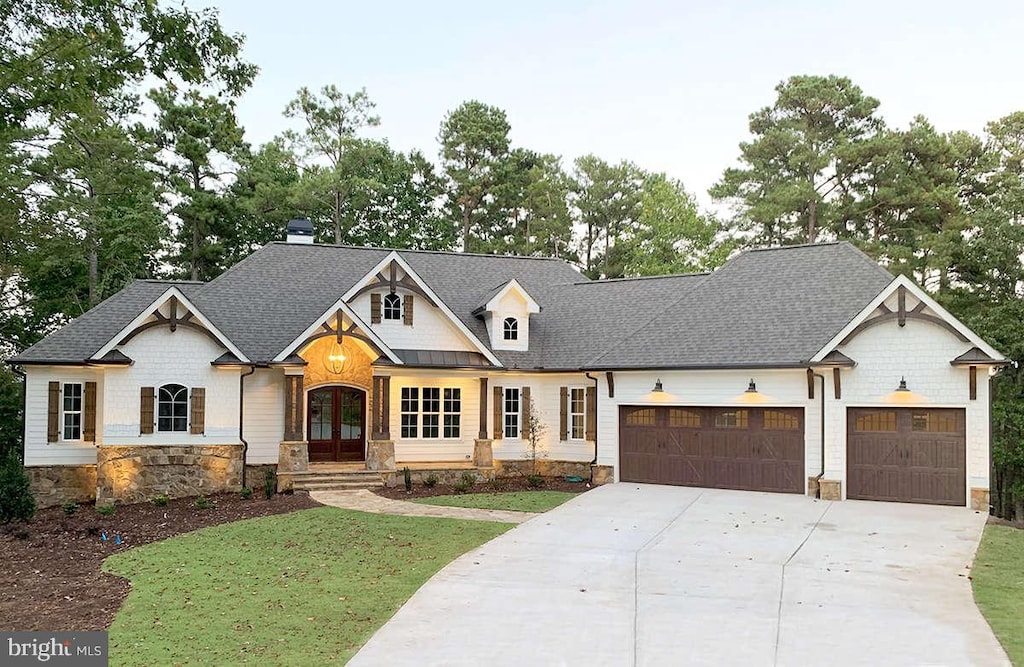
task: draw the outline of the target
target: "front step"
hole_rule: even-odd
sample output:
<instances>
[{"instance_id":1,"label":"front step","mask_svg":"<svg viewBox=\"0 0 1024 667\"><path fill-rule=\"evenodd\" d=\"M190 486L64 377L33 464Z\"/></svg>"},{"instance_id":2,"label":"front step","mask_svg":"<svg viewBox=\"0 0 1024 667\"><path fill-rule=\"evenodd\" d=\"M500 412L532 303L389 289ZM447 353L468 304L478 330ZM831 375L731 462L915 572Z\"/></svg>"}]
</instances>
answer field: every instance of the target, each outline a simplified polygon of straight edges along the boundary
<instances>
[{"instance_id":1,"label":"front step","mask_svg":"<svg viewBox=\"0 0 1024 667\"><path fill-rule=\"evenodd\" d=\"M308 472L291 474L291 489L301 491L347 490L370 489L383 486L383 480L379 472L364 470L336 470L312 470Z\"/></svg>"}]
</instances>

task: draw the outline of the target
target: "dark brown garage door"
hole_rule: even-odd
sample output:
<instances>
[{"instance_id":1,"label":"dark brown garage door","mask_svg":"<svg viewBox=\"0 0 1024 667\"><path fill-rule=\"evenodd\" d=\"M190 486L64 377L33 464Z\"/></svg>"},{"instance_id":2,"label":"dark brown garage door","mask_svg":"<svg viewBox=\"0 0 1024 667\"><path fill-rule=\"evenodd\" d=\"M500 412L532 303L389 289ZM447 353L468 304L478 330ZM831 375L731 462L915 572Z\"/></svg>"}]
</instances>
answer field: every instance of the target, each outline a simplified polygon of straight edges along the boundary
<instances>
[{"instance_id":1,"label":"dark brown garage door","mask_svg":"<svg viewBox=\"0 0 1024 667\"><path fill-rule=\"evenodd\" d=\"M620 410L620 476L623 481L733 489L804 493L804 427L803 410L798 408L744 408L656 407L622 406Z\"/></svg>"},{"instance_id":2,"label":"dark brown garage door","mask_svg":"<svg viewBox=\"0 0 1024 667\"><path fill-rule=\"evenodd\" d=\"M961 409L848 409L848 498L964 506L966 502L966 459L965 412Z\"/></svg>"}]
</instances>

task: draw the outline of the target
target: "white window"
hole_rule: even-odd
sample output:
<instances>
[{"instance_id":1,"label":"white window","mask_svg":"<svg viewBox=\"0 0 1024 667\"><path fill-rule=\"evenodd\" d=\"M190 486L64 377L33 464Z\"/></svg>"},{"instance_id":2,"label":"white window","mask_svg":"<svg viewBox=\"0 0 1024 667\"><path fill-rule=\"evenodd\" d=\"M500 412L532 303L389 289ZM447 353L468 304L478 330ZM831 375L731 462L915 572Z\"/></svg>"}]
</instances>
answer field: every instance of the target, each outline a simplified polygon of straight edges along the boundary
<instances>
[{"instance_id":1,"label":"white window","mask_svg":"<svg viewBox=\"0 0 1024 667\"><path fill-rule=\"evenodd\" d=\"M169 384L160 387L157 395L158 412L157 427L159 432L183 432L187 430L188 422L188 388L178 384Z\"/></svg>"},{"instance_id":2,"label":"white window","mask_svg":"<svg viewBox=\"0 0 1024 667\"><path fill-rule=\"evenodd\" d=\"M456 439L461 437L461 388L420 387L403 387L401 391L401 437L409 439L419 438L434 439L445 438Z\"/></svg>"},{"instance_id":3,"label":"white window","mask_svg":"<svg viewBox=\"0 0 1024 667\"><path fill-rule=\"evenodd\" d=\"M518 340L518 320L512 317L504 318L503 329L503 340L514 341Z\"/></svg>"},{"instance_id":4,"label":"white window","mask_svg":"<svg viewBox=\"0 0 1024 667\"><path fill-rule=\"evenodd\" d=\"M403 387L401 391L401 438L416 438L418 434L419 394L419 389L415 387Z\"/></svg>"},{"instance_id":5,"label":"white window","mask_svg":"<svg viewBox=\"0 0 1024 667\"><path fill-rule=\"evenodd\" d=\"M390 293L383 296L383 319L388 320L401 320L401 298L398 294Z\"/></svg>"},{"instance_id":6,"label":"white window","mask_svg":"<svg viewBox=\"0 0 1024 667\"><path fill-rule=\"evenodd\" d=\"M64 383L62 407L63 441L76 441L81 440L82 436L83 390L83 385L79 383Z\"/></svg>"},{"instance_id":7,"label":"white window","mask_svg":"<svg viewBox=\"0 0 1024 667\"><path fill-rule=\"evenodd\" d=\"M444 414L444 438L460 438L461 426L461 389L457 388L444 388L444 402L443 406Z\"/></svg>"},{"instance_id":8,"label":"white window","mask_svg":"<svg viewBox=\"0 0 1024 667\"><path fill-rule=\"evenodd\" d=\"M520 437L520 388L504 388L504 437L508 439L516 439Z\"/></svg>"},{"instance_id":9,"label":"white window","mask_svg":"<svg viewBox=\"0 0 1024 667\"><path fill-rule=\"evenodd\" d=\"M585 388L570 388L570 395L569 407L570 419L570 439L585 439L586 418L585 401Z\"/></svg>"},{"instance_id":10,"label":"white window","mask_svg":"<svg viewBox=\"0 0 1024 667\"><path fill-rule=\"evenodd\" d=\"M440 388L434 387L426 387L422 389L422 438L439 438L439 433L440 413L441 407L440 392Z\"/></svg>"}]
</instances>

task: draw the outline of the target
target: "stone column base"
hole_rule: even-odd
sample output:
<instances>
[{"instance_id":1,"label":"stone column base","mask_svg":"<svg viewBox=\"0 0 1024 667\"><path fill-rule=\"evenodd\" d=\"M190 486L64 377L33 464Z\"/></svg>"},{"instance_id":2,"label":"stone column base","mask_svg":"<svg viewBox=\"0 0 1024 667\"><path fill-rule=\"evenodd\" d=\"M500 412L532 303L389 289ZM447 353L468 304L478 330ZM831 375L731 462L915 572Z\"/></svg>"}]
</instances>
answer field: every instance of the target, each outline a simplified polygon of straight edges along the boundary
<instances>
[{"instance_id":1,"label":"stone column base","mask_svg":"<svg viewBox=\"0 0 1024 667\"><path fill-rule=\"evenodd\" d=\"M593 464L591 468L592 483L595 485L601 485L614 482L614 466L602 465Z\"/></svg>"},{"instance_id":2,"label":"stone column base","mask_svg":"<svg viewBox=\"0 0 1024 667\"><path fill-rule=\"evenodd\" d=\"M279 448L279 460L277 468L278 473L303 472L308 471L308 443L305 441L281 441Z\"/></svg>"},{"instance_id":3,"label":"stone column base","mask_svg":"<svg viewBox=\"0 0 1024 667\"><path fill-rule=\"evenodd\" d=\"M392 471L396 469L395 454L395 446L393 440L371 440L367 442L365 464L367 470L378 471Z\"/></svg>"},{"instance_id":4,"label":"stone column base","mask_svg":"<svg viewBox=\"0 0 1024 667\"><path fill-rule=\"evenodd\" d=\"M837 501L842 500L841 489L841 481L835 480L819 479L820 500Z\"/></svg>"},{"instance_id":5,"label":"stone column base","mask_svg":"<svg viewBox=\"0 0 1024 667\"><path fill-rule=\"evenodd\" d=\"M971 509L988 513L990 510L990 491L986 488L972 488L970 496L971 504Z\"/></svg>"},{"instance_id":6,"label":"stone column base","mask_svg":"<svg viewBox=\"0 0 1024 667\"><path fill-rule=\"evenodd\" d=\"M818 497L819 491L819 484L817 476L812 477L808 477L807 482L807 490L806 495L810 497Z\"/></svg>"},{"instance_id":7,"label":"stone column base","mask_svg":"<svg viewBox=\"0 0 1024 667\"><path fill-rule=\"evenodd\" d=\"M474 452L473 457L474 465L478 467L489 468L494 466L493 452L492 445L492 440L488 439L476 439L474 442Z\"/></svg>"}]
</instances>

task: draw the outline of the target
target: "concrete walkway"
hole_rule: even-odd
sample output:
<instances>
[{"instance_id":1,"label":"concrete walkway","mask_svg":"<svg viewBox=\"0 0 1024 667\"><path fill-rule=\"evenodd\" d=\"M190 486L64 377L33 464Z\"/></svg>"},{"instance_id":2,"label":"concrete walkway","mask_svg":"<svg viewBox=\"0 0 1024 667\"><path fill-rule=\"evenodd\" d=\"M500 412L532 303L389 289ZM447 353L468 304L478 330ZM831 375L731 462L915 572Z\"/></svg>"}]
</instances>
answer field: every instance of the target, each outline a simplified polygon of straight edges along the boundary
<instances>
[{"instance_id":1,"label":"concrete walkway","mask_svg":"<svg viewBox=\"0 0 1024 667\"><path fill-rule=\"evenodd\" d=\"M536 513L429 505L385 498L367 490L338 490L336 491L315 491L310 493L311 499L326 505L372 513L412 516L435 517L515 523L521 523L538 515Z\"/></svg>"},{"instance_id":2,"label":"concrete walkway","mask_svg":"<svg viewBox=\"0 0 1024 667\"><path fill-rule=\"evenodd\" d=\"M387 664L446 665L696 665L795 666L1009 665L1007 658L974 603L967 575L987 517L963 508L851 501L831 503L790 495L681 488L619 483L594 489L462 556L434 576L370 640L349 664L357 667Z\"/></svg>"}]
</instances>

